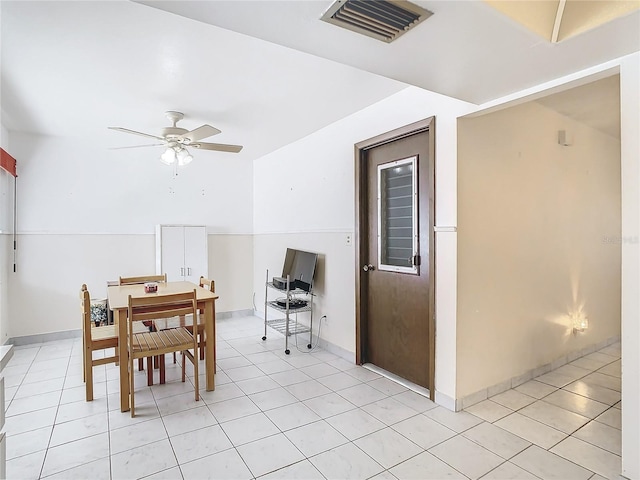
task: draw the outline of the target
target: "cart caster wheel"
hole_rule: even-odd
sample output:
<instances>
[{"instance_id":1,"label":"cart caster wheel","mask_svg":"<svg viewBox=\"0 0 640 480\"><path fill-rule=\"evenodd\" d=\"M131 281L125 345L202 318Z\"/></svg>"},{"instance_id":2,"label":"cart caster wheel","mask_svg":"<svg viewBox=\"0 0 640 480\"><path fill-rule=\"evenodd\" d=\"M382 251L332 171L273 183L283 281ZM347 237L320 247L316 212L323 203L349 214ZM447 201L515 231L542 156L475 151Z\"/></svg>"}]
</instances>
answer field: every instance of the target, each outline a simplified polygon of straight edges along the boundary
<instances>
[{"instance_id":1,"label":"cart caster wheel","mask_svg":"<svg viewBox=\"0 0 640 480\"><path fill-rule=\"evenodd\" d=\"M264 337L263 335L262 340L265 341L267 337L265 335Z\"/></svg>"},{"instance_id":2,"label":"cart caster wheel","mask_svg":"<svg viewBox=\"0 0 640 480\"><path fill-rule=\"evenodd\" d=\"M290 354L290 350L288 349L286 349L285 352L286 355L289 355Z\"/></svg>"},{"instance_id":3,"label":"cart caster wheel","mask_svg":"<svg viewBox=\"0 0 640 480\"><path fill-rule=\"evenodd\" d=\"M312 347L311 343L310 345L309 343L307 346L308 349L311 349Z\"/></svg>"}]
</instances>

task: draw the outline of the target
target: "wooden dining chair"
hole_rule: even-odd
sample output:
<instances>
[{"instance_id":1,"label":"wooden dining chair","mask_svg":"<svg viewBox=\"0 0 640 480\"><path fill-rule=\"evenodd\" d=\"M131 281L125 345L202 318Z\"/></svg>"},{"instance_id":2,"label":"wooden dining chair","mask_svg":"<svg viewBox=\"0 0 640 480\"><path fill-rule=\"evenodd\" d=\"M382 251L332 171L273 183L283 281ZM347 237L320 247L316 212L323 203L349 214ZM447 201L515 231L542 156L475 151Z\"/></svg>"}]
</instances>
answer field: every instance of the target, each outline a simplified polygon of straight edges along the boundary
<instances>
[{"instance_id":1,"label":"wooden dining chair","mask_svg":"<svg viewBox=\"0 0 640 480\"><path fill-rule=\"evenodd\" d=\"M200 360L205 360L205 353L206 339L204 317L204 311L199 310L199 322L197 328L197 332L199 351L199 356ZM215 281L208 279L203 276L201 276L199 280L199 286L207 289L214 293L215 293ZM190 324L189 326L184 317L180 317L180 326L183 326L188 329L192 329ZM214 340L213 349L214 367L215 369L215 342ZM176 363L176 353L173 358L174 364Z\"/></svg>"},{"instance_id":2,"label":"wooden dining chair","mask_svg":"<svg viewBox=\"0 0 640 480\"><path fill-rule=\"evenodd\" d=\"M135 359L148 358L148 369L151 369L151 358L155 356L163 356L167 353L176 352L182 352L182 381L185 382L185 366L187 358L193 363L194 373L195 400L199 401L199 384L197 350L197 336L192 334L186 327L169 328L164 330L153 331L135 332L135 323L152 321L170 317L191 315L191 323L192 331L196 331L198 314L197 310L196 291L158 296L128 297L128 328L127 343L129 358L130 403L131 417L135 417L135 396L134 373L133 367Z\"/></svg>"},{"instance_id":3,"label":"wooden dining chair","mask_svg":"<svg viewBox=\"0 0 640 480\"><path fill-rule=\"evenodd\" d=\"M95 366L118 362L118 333L115 325L95 326L91 320L91 302L89 293L86 284L83 284L80 291L83 335L83 379L86 389L85 393L86 401L93 401L93 367ZM114 347L114 355L97 359L93 359L93 351L110 349Z\"/></svg>"},{"instance_id":4,"label":"wooden dining chair","mask_svg":"<svg viewBox=\"0 0 640 480\"><path fill-rule=\"evenodd\" d=\"M143 284L149 282L167 282L167 274L150 275L129 277L119 277L119 285L128 285ZM160 370L160 383L164 383L164 362L158 361L157 366ZM148 376L148 384L149 386L153 385L153 374L151 369ZM143 370L143 359L140 359L138 365L139 371ZM151 326L152 322L145 326Z\"/></svg>"}]
</instances>

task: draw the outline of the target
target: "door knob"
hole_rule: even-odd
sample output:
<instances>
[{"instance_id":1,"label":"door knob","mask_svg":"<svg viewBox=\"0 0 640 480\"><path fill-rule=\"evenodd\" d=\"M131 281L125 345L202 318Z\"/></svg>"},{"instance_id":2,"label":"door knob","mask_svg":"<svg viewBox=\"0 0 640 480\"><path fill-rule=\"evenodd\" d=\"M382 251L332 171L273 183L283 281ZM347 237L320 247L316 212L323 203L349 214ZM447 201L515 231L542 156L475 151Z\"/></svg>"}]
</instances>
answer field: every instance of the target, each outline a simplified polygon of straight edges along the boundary
<instances>
[{"instance_id":1,"label":"door knob","mask_svg":"<svg viewBox=\"0 0 640 480\"><path fill-rule=\"evenodd\" d=\"M375 270L375 268L372 264L368 264L363 266L363 271L365 271L366 272Z\"/></svg>"}]
</instances>

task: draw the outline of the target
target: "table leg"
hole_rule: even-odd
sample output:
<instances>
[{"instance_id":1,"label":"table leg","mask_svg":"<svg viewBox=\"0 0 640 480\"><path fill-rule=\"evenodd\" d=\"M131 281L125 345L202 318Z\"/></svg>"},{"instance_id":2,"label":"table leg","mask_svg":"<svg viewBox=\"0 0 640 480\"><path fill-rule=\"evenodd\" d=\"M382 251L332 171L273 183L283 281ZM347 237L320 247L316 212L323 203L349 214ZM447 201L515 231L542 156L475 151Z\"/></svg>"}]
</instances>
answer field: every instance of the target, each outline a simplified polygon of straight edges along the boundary
<instances>
[{"instance_id":1,"label":"table leg","mask_svg":"<svg viewBox=\"0 0 640 480\"><path fill-rule=\"evenodd\" d=\"M121 411L124 412L129 411L129 388L128 367L129 365L127 347L127 327L126 314L119 310L114 310L114 323L116 323L118 327L119 342L119 357L120 379L120 395Z\"/></svg>"},{"instance_id":2,"label":"table leg","mask_svg":"<svg viewBox=\"0 0 640 480\"><path fill-rule=\"evenodd\" d=\"M211 391L215 390L215 367L214 348L216 339L215 332L215 299L210 300L205 302L204 314L205 316L205 328L206 336L205 355L206 377L206 390Z\"/></svg>"}]
</instances>

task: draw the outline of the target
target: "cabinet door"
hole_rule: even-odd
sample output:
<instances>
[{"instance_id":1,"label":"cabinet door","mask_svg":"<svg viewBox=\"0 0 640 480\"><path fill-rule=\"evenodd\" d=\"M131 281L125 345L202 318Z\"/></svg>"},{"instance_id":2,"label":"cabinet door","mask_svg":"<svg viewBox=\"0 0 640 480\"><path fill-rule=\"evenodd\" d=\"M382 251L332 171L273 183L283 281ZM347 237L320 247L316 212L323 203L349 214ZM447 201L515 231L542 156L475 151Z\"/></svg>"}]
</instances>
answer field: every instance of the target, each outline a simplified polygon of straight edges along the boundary
<instances>
[{"instance_id":1,"label":"cabinet door","mask_svg":"<svg viewBox=\"0 0 640 480\"><path fill-rule=\"evenodd\" d=\"M186 275L184 256L185 249L184 238L184 226L161 226L161 244L162 266L162 273L167 273L167 281L181 281L185 280L185 273Z\"/></svg>"},{"instance_id":2,"label":"cabinet door","mask_svg":"<svg viewBox=\"0 0 640 480\"><path fill-rule=\"evenodd\" d=\"M206 227L202 226L184 226L184 256L185 260L184 264L186 271L185 280L198 284L200 276L208 277L208 267L207 238Z\"/></svg>"}]
</instances>

